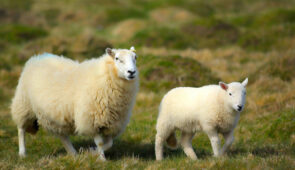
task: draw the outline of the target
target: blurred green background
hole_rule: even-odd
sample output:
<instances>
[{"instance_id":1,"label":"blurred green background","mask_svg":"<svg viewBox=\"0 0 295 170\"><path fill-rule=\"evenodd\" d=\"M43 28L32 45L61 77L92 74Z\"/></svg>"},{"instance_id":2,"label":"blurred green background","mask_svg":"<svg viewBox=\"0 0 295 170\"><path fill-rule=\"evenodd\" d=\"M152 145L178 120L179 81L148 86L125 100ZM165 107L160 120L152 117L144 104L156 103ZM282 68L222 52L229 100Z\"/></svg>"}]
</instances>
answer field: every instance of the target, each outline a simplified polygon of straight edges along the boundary
<instances>
[{"instance_id":1,"label":"blurred green background","mask_svg":"<svg viewBox=\"0 0 295 170\"><path fill-rule=\"evenodd\" d=\"M295 166L295 63L295 0L130 0L0 0L0 169L91 169L95 168L104 169L213 169L291 169ZM71 137L76 148L83 148L80 155L76 157L67 156L59 140L52 135L42 130L35 136L27 135L28 158L19 159L17 153L17 130L10 117L9 106L20 74L25 63L31 56L47 52L65 56L79 61L100 56L104 53L106 47L121 48L129 48L134 45L137 51L141 85L131 120L124 134L116 140L112 149L106 153L108 161L104 163L99 161L86 149L94 144L88 137ZM200 160L191 162L180 149L176 151L165 150L166 159L162 163L154 161L154 146L155 127L159 103L162 97L169 89L179 86L200 86L208 84L217 84L220 79L226 82L242 81L245 77L249 77L247 104L235 133L236 139L228 155L222 158L213 158L209 139L202 133L196 135L193 145Z\"/></svg>"}]
</instances>

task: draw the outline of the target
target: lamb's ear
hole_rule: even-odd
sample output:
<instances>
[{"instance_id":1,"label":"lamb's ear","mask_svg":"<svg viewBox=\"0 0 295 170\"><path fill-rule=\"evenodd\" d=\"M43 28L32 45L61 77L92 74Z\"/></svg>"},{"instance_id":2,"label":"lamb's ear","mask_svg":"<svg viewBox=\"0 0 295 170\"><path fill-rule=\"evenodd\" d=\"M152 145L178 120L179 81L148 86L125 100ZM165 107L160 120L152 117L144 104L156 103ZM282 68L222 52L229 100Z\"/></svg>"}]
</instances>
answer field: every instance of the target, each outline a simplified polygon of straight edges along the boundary
<instances>
[{"instance_id":1,"label":"lamb's ear","mask_svg":"<svg viewBox=\"0 0 295 170\"><path fill-rule=\"evenodd\" d=\"M114 58L115 56L115 55L114 51L110 48L106 48L106 53L109 55Z\"/></svg>"},{"instance_id":2,"label":"lamb's ear","mask_svg":"<svg viewBox=\"0 0 295 170\"><path fill-rule=\"evenodd\" d=\"M130 49L130 51L135 52L137 51L135 49L133 45Z\"/></svg>"},{"instance_id":3,"label":"lamb's ear","mask_svg":"<svg viewBox=\"0 0 295 170\"><path fill-rule=\"evenodd\" d=\"M228 85L227 84L223 82L219 82L219 86L226 91L228 89Z\"/></svg>"},{"instance_id":4,"label":"lamb's ear","mask_svg":"<svg viewBox=\"0 0 295 170\"><path fill-rule=\"evenodd\" d=\"M248 83L248 78L246 78L242 83L242 84L245 88Z\"/></svg>"}]
</instances>

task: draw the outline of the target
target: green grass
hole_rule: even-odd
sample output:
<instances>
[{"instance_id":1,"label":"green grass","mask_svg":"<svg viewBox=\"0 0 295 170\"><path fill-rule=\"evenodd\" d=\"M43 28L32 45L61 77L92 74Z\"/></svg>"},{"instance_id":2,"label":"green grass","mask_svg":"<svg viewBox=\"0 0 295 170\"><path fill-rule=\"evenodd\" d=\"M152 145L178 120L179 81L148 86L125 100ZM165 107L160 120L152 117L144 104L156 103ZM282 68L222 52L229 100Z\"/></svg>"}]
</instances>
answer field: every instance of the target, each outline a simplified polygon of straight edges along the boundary
<instances>
[{"instance_id":1,"label":"green grass","mask_svg":"<svg viewBox=\"0 0 295 170\"><path fill-rule=\"evenodd\" d=\"M140 71L140 76L146 80L141 82L141 89L147 91L152 91L156 92L163 91L180 86L200 86L212 83L218 83L218 78L212 74L210 70L194 60L189 58L183 58L179 56L160 57L152 56L140 56L138 63Z\"/></svg>"},{"instance_id":2,"label":"green grass","mask_svg":"<svg viewBox=\"0 0 295 170\"><path fill-rule=\"evenodd\" d=\"M0 31L0 35L2 38L2 40L13 43L19 43L36 39L37 38L43 37L47 35L48 34L45 30L40 28L23 25L19 25L18 24L14 25L2 25L2 27Z\"/></svg>"},{"instance_id":3,"label":"green grass","mask_svg":"<svg viewBox=\"0 0 295 170\"><path fill-rule=\"evenodd\" d=\"M286 54L285 56L282 56L278 58L275 58L271 60L267 63L259 68L256 72L251 75L251 79L254 80L258 79L258 78L266 75L270 76L274 78L279 78L284 81L291 81L294 77L295 71L294 66L293 68L295 62L295 58L290 56L290 54Z\"/></svg>"},{"instance_id":4,"label":"green grass","mask_svg":"<svg viewBox=\"0 0 295 170\"><path fill-rule=\"evenodd\" d=\"M295 31L295 0L212 0L208 1L198 0L135 0L117 1L95 0L31 0L27 1L15 0L0 0L0 150L0 169L295 169L295 93L294 89L295 79L294 59ZM80 154L74 157L67 155L60 141L53 135L41 129L35 136L26 135L28 157L22 159L18 157L18 148L17 129L11 119L9 107L23 66L30 56L46 52L50 52L81 61L89 58L102 56L106 47L121 48L135 46L139 57L137 63L140 74L140 89L130 122L122 136L116 139L112 148L106 152L107 162L101 162L87 149L95 145L92 138L72 135L71 139L77 150L81 149ZM235 132L235 141L226 156L213 159L211 146L208 137L203 133L198 133L193 140L193 146L200 160L192 161L187 158L181 149L173 150L165 149L165 159L161 162L155 161L154 148L155 127L160 102L164 94L172 88L179 86L200 86L208 84L217 84L219 80L227 82L242 80L245 76L249 77L246 106ZM129 19L135 19L140 25L123 25ZM126 39L115 36L114 30L127 34ZM160 14L157 18L153 15L155 11Z\"/></svg>"}]
</instances>

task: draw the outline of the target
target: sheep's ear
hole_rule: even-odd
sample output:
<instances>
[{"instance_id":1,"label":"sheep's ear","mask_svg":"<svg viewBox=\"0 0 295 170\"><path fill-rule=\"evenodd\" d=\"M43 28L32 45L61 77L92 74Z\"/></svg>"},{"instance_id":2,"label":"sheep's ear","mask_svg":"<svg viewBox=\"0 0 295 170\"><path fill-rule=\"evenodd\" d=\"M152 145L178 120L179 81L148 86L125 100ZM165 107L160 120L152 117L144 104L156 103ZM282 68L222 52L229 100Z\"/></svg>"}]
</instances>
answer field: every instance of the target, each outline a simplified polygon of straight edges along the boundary
<instances>
[{"instance_id":1,"label":"sheep's ear","mask_svg":"<svg viewBox=\"0 0 295 170\"><path fill-rule=\"evenodd\" d=\"M223 82L219 82L219 86L224 90L226 91L228 89L228 85L227 84Z\"/></svg>"},{"instance_id":2,"label":"sheep's ear","mask_svg":"<svg viewBox=\"0 0 295 170\"><path fill-rule=\"evenodd\" d=\"M245 87L248 83L248 78L246 78L242 83L243 86Z\"/></svg>"},{"instance_id":3,"label":"sheep's ear","mask_svg":"<svg viewBox=\"0 0 295 170\"><path fill-rule=\"evenodd\" d=\"M115 55L114 51L110 48L106 48L106 53L109 55L114 58L115 56Z\"/></svg>"},{"instance_id":4,"label":"sheep's ear","mask_svg":"<svg viewBox=\"0 0 295 170\"><path fill-rule=\"evenodd\" d=\"M130 51L135 52L137 51L135 49L133 45L130 49Z\"/></svg>"}]
</instances>

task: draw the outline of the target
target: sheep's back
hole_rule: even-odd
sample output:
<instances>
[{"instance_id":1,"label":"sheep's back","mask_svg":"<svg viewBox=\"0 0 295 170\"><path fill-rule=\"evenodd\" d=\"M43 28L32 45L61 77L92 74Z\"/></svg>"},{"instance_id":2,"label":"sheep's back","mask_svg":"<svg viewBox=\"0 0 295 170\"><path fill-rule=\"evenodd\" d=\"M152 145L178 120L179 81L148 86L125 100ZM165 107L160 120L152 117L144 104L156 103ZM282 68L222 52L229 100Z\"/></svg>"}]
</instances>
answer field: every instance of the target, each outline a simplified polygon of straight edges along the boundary
<instances>
[{"instance_id":1,"label":"sheep's back","mask_svg":"<svg viewBox=\"0 0 295 170\"><path fill-rule=\"evenodd\" d=\"M72 117L73 111L73 100L75 89L75 78L73 73L78 64L71 60L59 57L52 55L42 55L35 57L31 58L26 64L20 79L20 83L22 83L22 86L31 105L31 110L35 113L39 123L45 128L56 133L68 133L69 131L73 131L73 127L71 127L73 123Z\"/></svg>"}]
</instances>

